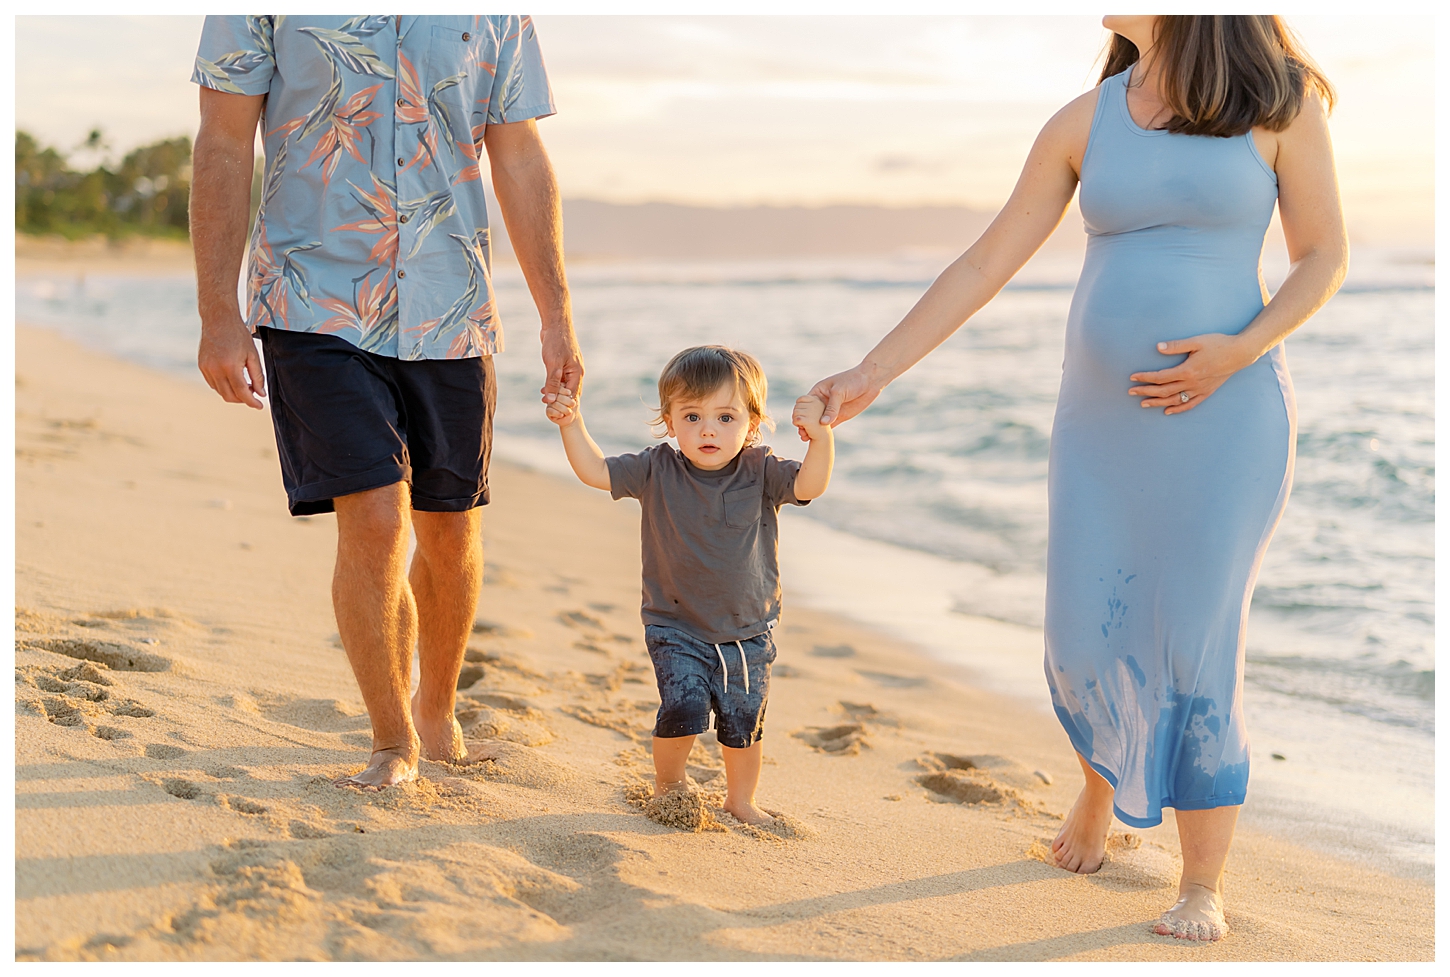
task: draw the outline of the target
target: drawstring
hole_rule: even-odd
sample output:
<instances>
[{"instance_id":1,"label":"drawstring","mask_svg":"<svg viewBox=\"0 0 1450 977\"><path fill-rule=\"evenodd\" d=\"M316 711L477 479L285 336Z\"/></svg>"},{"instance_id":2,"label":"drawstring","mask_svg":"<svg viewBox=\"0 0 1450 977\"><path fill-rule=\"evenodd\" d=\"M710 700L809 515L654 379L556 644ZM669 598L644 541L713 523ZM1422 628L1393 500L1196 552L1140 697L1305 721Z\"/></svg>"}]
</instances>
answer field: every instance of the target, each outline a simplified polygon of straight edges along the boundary
<instances>
[{"instance_id":1,"label":"drawstring","mask_svg":"<svg viewBox=\"0 0 1450 977\"><path fill-rule=\"evenodd\" d=\"M747 660L740 641L736 639L735 643L739 652L741 664L744 676L745 693L749 695L750 685ZM722 667L724 690L728 695L728 666L719 644L713 644Z\"/></svg>"},{"instance_id":2,"label":"drawstring","mask_svg":"<svg viewBox=\"0 0 1450 977\"><path fill-rule=\"evenodd\" d=\"M718 642L714 647L719 658L724 676L724 688L727 695L728 693L728 666L721 651Z\"/></svg>"}]
</instances>

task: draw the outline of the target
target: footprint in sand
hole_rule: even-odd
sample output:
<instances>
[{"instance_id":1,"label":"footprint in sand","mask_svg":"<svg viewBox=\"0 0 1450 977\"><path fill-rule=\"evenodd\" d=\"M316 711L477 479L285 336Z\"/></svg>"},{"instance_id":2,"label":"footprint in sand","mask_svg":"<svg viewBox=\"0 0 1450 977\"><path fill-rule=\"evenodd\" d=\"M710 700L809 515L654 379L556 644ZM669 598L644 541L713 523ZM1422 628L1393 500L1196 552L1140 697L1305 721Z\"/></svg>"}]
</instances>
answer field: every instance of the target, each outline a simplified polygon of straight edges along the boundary
<instances>
[{"instance_id":1,"label":"footprint in sand","mask_svg":"<svg viewBox=\"0 0 1450 977\"><path fill-rule=\"evenodd\" d=\"M127 644L111 641L73 638L37 638L17 642L17 650L44 650L72 658L101 663L116 671L158 672L171 670L173 663L170 658L137 649Z\"/></svg>"},{"instance_id":2,"label":"footprint in sand","mask_svg":"<svg viewBox=\"0 0 1450 977\"><path fill-rule=\"evenodd\" d=\"M972 771L1022 791L1033 790L1043 786L1042 778L1027 766L1009 757L991 754L963 755L940 752L929 752L917 758L916 765L931 773L946 771Z\"/></svg>"},{"instance_id":3,"label":"footprint in sand","mask_svg":"<svg viewBox=\"0 0 1450 977\"><path fill-rule=\"evenodd\" d=\"M218 795L217 801L225 808L244 815L255 816L266 814L270 810L265 805L250 799L233 795L224 795Z\"/></svg>"},{"instance_id":4,"label":"footprint in sand","mask_svg":"<svg viewBox=\"0 0 1450 977\"><path fill-rule=\"evenodd\" d=\"M476 619L472 627L472 633L497 638L532 639L534 636L532 631L482 619Z\"/></svg>"},{"instance_id":5,"label":"footprint in sand","mask_svg":"<svg viewBox=\"0 0 1450 977\"><path fill-rule=\"evenodd\" d=\"M847 718L857 722L868 722L884 726L899 726L900 722L895 718L879 710L873 705L869 703L858 703L842 700L838 704L840 710Z\"/></svg>"},{"instance_id":6,"label":"footprint in sand","mask_svg":"<svg viewBox=\"0 0 1450 977\"><path fill-rule=\"evenodd\" d=\"M548 724L546 715L523 698L497 693L480 691L472 692L460 699L455 708L455 715L463 731L465 740L483 740L502 739L530 746L541 746L553 741L555 734Z\"/></svg>"},{"instance_id":7,"label":"footprint in sand","mask_svg":"<svg viewBox=\"0 0 1450 977\"><path fill-rule=\"evenodd\" d=\"M833 755L846 756L858 755L863 747L869 747L867 728L861 723L850 723L828 727L809 727L791 734L819 751Z\"/></svg>"},{"instance_id":8,"label":"footprint in sand","mask_svg":"<svg viewBox=\"0 0 1450 977\"><path fill-rule=\"evenodd\" d=\"M857 674L878 685L889 688L911 688L923 686L929 682L927 678L919 676L904 676L887 673L865 670L857 670Z\"/></svg>"},{"instance_id":9,"label":"footprint in sand","mask_svg":"<svg viewBox=\"0 0 1450 977\"><path fill-rule=\"evenodd\" d=\"M201 796L202 792L198 785L188 780L180 778L171 778L162 781L161 786L166 793L183 800L194 800Z\"/></svg>"},{"instance_id":10,"label":"footprint in sand","mask_svg":"<svg viewBox=\"0 0 1450 977\"><path fill-rule=\"evenodd\" d=\"M144 753L148 758L166 760L175 759L186 756L188 752L184 749L164 744L153 743L145 746Z\"/></svg>"},{"instance_id":11,"label":"footprint in sand","mask_svg":"<svg viewBox=\"0 0 1450 977\"><path fill-rule=\"evenodd\" d=\"M816 832L798 820L780 812L763 809L772 819L764 824L756 825L741 822L723 810L724 796L720 791L704 789L688 776L685 788L656 797L648 782L636 781L624 787L624 797L627 803L642 810L646 817L661 825L692 833L732 831L765 841L801 840L815 836Z\"/></svg>"},{"instance_id":12,"label":"footprint in sand","mask_svg":"<svg viewBox=\"0 0 1450 977\"><path fill-rule=\"evenodd\" d=\"M265 717L276 722L318 732L351 732L370 728L366 710L359 704L346 703L332 699L292 699L283 697L265 698L259 697L258 708Z\"/></svg>"}]
</instances>

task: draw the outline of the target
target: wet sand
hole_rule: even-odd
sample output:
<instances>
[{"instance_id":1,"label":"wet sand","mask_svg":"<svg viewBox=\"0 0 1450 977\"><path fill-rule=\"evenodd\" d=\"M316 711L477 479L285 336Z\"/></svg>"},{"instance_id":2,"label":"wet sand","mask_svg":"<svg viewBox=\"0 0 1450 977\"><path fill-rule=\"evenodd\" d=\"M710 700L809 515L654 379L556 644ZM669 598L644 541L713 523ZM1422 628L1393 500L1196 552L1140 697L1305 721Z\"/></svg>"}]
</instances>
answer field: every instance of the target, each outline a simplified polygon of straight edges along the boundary
<instances>
[{"instance_id":1,"label":"wet sand","mask_svg":"<svg viewBox=\"0 0 1450 977\"><path fill-rule=\"evenodd\" d=\"M1434 959L1432 885L1332 859L1263 835L1241 831L1228 866L1229 937L1217 945L1189 945L1151 934L1151 922L1172 902L1177 863L1172 823L1119 840L1100 874L1075 877L1041 861L1079 785L1065 737L1044 711L973 687L903 642L792 604L788 579L758 801L800 827L776 833L741 826L718 809L719 751L705 736L689 767L702 792L695 832L654 822L640 805L656 698L638 616L638 508L563 480L496 463L485 523L487 571L458 711L478 763L458 768L424 762L420 782L372 795L334 789L329 781L364 764L369 729L327 602L335 536L333 517L288 517L267 417L220 401L203 386L95 355L47 331L17 328L16 939L18 959L950 959L1255 960Z\"/></svg>"}]
</instances>

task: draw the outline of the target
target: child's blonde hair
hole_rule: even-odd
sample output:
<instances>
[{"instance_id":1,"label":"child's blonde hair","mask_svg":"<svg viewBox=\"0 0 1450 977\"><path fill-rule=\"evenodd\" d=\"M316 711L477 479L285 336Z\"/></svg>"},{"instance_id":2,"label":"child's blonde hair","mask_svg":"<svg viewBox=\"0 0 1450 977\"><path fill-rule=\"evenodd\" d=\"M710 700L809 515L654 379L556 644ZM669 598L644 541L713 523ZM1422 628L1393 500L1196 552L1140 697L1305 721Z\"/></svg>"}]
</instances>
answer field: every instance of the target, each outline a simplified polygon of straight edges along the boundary
<instances>
[{"instance_id":1,"label":"child's blonde hair","mask_svg":"<svg viewBox=\"0 0 1450 977\"><path fill-rule=\"evenodd\" d=\"M774 429L774 422L766 412L767 394L767 381L760 363L750 354L718 345L709 345L688 348L677 353L665 366L658 381L659 406L652 424L658 426L664 425L672 403L682 398L702 398L732 382L741 394L751 419L753 429L747 445L755 445L761 441L760 426Z\"/></svg>"}]
</instances>

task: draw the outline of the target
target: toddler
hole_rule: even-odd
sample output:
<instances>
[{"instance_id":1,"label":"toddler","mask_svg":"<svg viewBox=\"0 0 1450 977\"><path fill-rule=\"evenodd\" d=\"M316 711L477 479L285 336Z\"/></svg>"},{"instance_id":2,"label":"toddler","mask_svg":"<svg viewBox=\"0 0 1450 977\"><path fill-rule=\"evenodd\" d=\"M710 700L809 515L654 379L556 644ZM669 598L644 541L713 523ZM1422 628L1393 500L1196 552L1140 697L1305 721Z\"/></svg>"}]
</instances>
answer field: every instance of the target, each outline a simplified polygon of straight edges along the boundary
<instances>
[{"instance_id":1,"label":"toddler","mask_svg":"<svg viewBox=\"0 0 1450 977\"><path fill-rule=\"evenodd\" d=\"M564 390L546 413L559 426L570 465L584 484L641 501L644 636L654 666L661 702L653 737L656 796L685 787L687 759L696 735L707 730L712 710L725 766L727 793L724 809L743 823L762 824L772 820L753 803L761 765L761 736L775 646L770 633L780 615L777 511L783 503L803 505L825 493L832 470L834 446L831 428L820 423L825 403L808 395L796 401L791 421L811 440L804 463L777 458L761 441L760 427L771 422L765 412L767 383L759 363L749 354L716 345L686 348L671 359L660 376L657 422L677 446L664 442L637 453L605 457L585 429L578 400Z\"/></svg>"}]
</instances>

